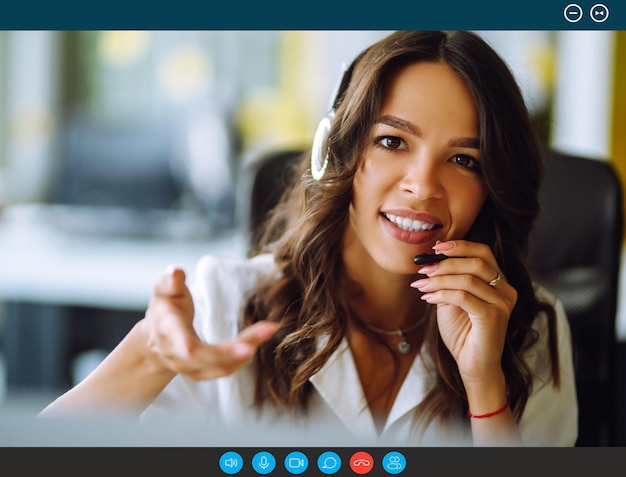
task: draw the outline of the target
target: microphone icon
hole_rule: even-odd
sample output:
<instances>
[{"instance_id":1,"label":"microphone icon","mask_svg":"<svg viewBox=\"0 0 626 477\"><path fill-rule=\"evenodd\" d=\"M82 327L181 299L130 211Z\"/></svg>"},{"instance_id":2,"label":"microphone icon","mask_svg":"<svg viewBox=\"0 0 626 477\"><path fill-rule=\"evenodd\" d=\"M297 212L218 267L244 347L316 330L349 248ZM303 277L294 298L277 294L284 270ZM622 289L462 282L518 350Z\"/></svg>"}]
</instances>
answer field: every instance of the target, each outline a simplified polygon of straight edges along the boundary
<instances>
[{"instance_id":1,"label":"microphone icon","mask_svg":"<svg viewBox=\"0 0 626 477\"><path fill-rule=\"evenodd\" d=\"M274 456L270 453L266 451L261 451L254 456L252 460L252 466L254 470L258 473L263 475L268 474L274 470L276 465L276 460Z\"/></svg>"}]
</instances>

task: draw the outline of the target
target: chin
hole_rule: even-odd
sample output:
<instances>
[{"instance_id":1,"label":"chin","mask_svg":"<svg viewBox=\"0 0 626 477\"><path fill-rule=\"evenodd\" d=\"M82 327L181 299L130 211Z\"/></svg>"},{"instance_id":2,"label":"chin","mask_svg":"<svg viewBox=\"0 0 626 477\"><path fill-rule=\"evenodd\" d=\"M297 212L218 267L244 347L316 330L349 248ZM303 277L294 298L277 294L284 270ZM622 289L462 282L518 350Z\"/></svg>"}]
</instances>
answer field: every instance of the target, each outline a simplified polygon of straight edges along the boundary
<instances>
[{"instance_id":1,"label":"chin","mask_svg":"<svg viewBox=\"0 0 626 477\"><path fill-rule=\"evenodd\" d=\"M409 256L397 254L399 255L396 257L387 256L377 261L379 266L388 272L400 275L416 275L418 268L413 262L413 255Z\"/></svg>"}]
</instances>

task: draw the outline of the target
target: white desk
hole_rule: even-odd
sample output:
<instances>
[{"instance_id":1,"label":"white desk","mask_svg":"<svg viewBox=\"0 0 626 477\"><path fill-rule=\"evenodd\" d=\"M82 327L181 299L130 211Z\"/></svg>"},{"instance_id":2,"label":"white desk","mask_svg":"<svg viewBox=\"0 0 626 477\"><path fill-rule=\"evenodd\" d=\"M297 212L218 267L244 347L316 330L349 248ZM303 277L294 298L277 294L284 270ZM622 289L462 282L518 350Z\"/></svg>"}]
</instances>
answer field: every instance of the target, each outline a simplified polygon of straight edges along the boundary
<instances>
[{"instance_id":1,"label":"white desk","mask_svg":"<svg viewBox=\"0 0 626 477\"><path fill-rule=\"evenodd\" d=\"M138 310L144 310L150 297L154 283L167 266L172 263L184 267L189 280L193 279L195 264L203 254L212 254L230 256L244 256L246 241L242 235L234 233L211 240L152 239L142 240L127 238L104 238L86 234L67 234L44 219L45 210L40 208L18 207L0 216L0 301L20 301L59 305Z\"/></svg>"}]
</instances>

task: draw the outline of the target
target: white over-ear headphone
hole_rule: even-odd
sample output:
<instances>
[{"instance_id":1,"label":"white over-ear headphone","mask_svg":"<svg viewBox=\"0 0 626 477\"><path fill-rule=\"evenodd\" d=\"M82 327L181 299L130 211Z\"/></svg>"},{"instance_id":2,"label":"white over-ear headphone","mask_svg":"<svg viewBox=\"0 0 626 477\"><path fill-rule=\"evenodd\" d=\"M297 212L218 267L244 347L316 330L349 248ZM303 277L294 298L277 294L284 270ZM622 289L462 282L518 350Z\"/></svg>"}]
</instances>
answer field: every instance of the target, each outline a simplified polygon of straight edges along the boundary
<instances>
[{"instance_id":1,"label":"white over-ear headphone","mask_svg":"<svg viewBox=\"0 0 626 477\"><path fill-rule=\"evenodd\" d=\"M328 147L324 153L322 152L323 144L330 131L331 125L331 121L334 115L334 111L330 111L329 114L321 119L316 129L313 141L311 155L311 173L314 179L319 180L323 177L328 163Z\"/></svg>"},{"instance_id":2,"label":"white over-ear headphone","mask_svg":"<svg viewBox=\"0 0 626 477\"><path fill-rule=\"evenodd\" d=\"M340 75L332 94L328 114L320 120L316 129L313 141L311 153L311 173L314 179L319 180L324 176L328 163L328 146L324 151L324 144L330 132L332 120L334 118L336 109L342 98L350 82L354 66L363 55L362 52L353 62L349 67L342 63Z\"/></svg>"}]
</instances>

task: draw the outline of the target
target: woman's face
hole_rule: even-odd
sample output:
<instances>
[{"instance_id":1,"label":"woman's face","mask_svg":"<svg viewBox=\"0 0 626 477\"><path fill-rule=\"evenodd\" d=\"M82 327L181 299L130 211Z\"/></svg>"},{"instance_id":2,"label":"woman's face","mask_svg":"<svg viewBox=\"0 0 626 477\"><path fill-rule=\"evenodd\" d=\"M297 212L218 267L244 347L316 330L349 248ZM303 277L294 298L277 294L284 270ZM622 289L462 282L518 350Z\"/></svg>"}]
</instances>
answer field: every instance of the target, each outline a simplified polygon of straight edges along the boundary
<instances>
[{"instance_id":1,"label":"woman's face","mask_svg":"<svg viewBox=\"0 0 626 477\"><path fill-rule=\"evenodd\" d=\"M379 118L371 129L369 144L364 150L362 160L353 182L353 200L350 207L350 222L344 242L344 256L346 260L372 261L388 271L405 274L414 274L419 268L413 264L413 257L419 253L432 253L431 248L437 240L459 239L465 237L488 195L482 178L477 114L471 94L463 82L450 67L442 63L420 62L401 68L391 79L386 89Z\"/></svg>"}]
</instances>

